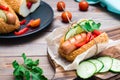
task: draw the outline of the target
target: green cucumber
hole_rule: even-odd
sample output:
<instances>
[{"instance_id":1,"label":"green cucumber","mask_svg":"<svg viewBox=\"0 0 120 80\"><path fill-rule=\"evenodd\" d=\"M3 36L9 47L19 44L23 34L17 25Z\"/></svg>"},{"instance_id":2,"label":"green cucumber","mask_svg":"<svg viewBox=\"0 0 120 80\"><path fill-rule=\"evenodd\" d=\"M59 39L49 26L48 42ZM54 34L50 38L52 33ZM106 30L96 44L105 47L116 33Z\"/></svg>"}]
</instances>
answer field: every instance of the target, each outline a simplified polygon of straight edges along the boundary
<instances>
[{"instance_id":1,"label":"green cucumber","mask_svg":"<svg viewBox=\"0 0 120 80\"><path fill-rule=\"evenodd\" d=\"M91 62L87 61L85 61L81 62L78 66L77 71L78 76L84 79L85 79L89 78L95 74L96 70L96 66Z\"/></svg>"},{"instance_id":2,"label":"green cucumber","mask_svg":"<svg viewBox=\"0 0 120 80\"><path fill-rule=\"evenodd\" d=\"M66 40L74 36L76 32L75 31L72 27L66 34L65 37L64 41L65 40Z\"/></svg>"},{"instance_id":3,"label":"green cucumber","mask_svg":"<svg viewBox=\"0 0 120 80\"><path fill-rule=\"evenodd\" d=\"M0 11L0 18L3 18L5 22L7 22L7 18L5 14L1 9Z\"/></svg>"},{"instance_id":4,"label":"green cucumber","mask_svg":"<svg viewBox=\"0 0 120 80\"><path fill-rule=\"evenodd\" d=\"M96 59L89 59L91 60L87 60L93 63L96 67L97 68L96 73L100 71L104 66L102 62Z\"/></svg>"},{"instance_id":5,"label":"green cucumber","mask_svg":"<svg viewBox=\"0 0 120 80\"><path fill-rule=\"evenodd\" d=\"M112 65L113 61L111 57L101 57L97 59L100 60L104 65L104 67L98 72L101 73L106 72L110 70Z\"/></svg>"},{"instance_id":6,"label":"green cucumber","mask_svg":"<svg viewBox=\"0 0 120 80\"><path fill-rule=\"evenodd\" d=\"M85 31L78 25L77 25L75 26L68 31L65 36L65 40L69 39L69 38L73 37L73 36L83 32Z\"/></svg>"},{"instance_id":7,"label":"green cucumber","mask_svg":"<svg viewBox=\"0 0 120 80\"><path fill-rule=\"evenodd\" d=\"M113 59L113 63L111 69L109 69L113 72L120 72L120 60L113 58L111 59Z\"/></svg>"},{"instance_id":8,"label":"green cucumber","mask_svg":"<svg viewBox=\"0 0 120 80\"><path fill-rule=\"evenodd\" d=\"M75 29L77 35L78 34L84 32L84 30L79 26L81 25L76 25L74 29Z\"/></svg>"}]
</instances>

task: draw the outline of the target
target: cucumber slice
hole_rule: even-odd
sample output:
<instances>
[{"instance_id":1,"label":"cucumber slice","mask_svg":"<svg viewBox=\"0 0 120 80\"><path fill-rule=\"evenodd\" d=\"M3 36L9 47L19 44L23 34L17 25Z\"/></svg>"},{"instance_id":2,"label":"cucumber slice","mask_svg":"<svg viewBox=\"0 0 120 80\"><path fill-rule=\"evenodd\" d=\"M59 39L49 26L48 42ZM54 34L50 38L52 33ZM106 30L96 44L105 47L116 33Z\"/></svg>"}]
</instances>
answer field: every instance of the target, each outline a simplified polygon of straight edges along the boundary
<instances>
[{"instance_id":1,"label":"cucumber slice","mask_svg":"<svg viewBox=\"0 0 120 80\"><path fill-rule=\"evenodd\" d=\"M65 40L69 39L70 38L77 34L84 32L84 30L78 25L74 26L76 27L70 29L66 34L65 36Z\"/></svg>"},{"instance_id":2,"label":"cucumber slice","mask_svg":"<svg viewBox=\"0 0 120 80\"><path fill-rule=\"evenodd\" d=\"M64 41L65 40L66 40L74 36L76 33L74 28L72 28L66 33Z\"/></svg>"},{"instance_id":3,"label":"cucumber slice","mask_svg":"<svg viewBox=\"0 0 120 80\"><path fill-rule=\"evenodd\" d=\"M114 72L120 72L120 60L113 58L111 59L113 59L113 63L111 69L110 70Z\"/></svg>"},{"instance_id":4,"label":"cucumber slice","mask_svg":"<svg viewBox=\"0 0 120 80\"><path fill-rule=\"evenodd\" d=\"M78 34L84 32L84 30L79 26L81 25L76 25L74 29L75 29L77 35Z\"/></svg>"},{"instance_id":5,"label":"cucumber slice","mask_svg":"<svg viewBox=\"0 0 120 80\"><path fill-rule=\"evenodd\" d=\"M111 57L101 57L97 59L100 60L104 65L104 67L99 71L100 73L109 71L112 65L112 61L113 62Z\"/></svg>"},{"instance_id":6,"label":"cucumber slice","mask_svg":"<svg viewBox=\"0 0 120 80\"><path fill-rule=\"evenodd\" d=\"M1 9L0 11L0 18L3 18L5 22L7 22L7 18L5 14Z\"/></svg>"},{"instance_id":7,"label":"cucumber slice","mask_svg":"<svg viewBox=\"0 0 120 80\"><path fill-rule=\"evenodd\" d=\"M87 60L93 63L96 67L97 68L96 73L100 71L104 66L102 62L96 59L89 59L91 60Z\"/></svg>"},{"instance_id":8,"label":"cucumber slice","mask_svg":"<svg viewBox=\"0 0 120 80\"><path fill-rule=\"evenodd\" d=\"M95 74L96 70L96 66L92 63L88 61L84 61L82 62L78 65L77 72L78 76L84 79L85 79L89 78Z\"/></svg>"}]
</instances>

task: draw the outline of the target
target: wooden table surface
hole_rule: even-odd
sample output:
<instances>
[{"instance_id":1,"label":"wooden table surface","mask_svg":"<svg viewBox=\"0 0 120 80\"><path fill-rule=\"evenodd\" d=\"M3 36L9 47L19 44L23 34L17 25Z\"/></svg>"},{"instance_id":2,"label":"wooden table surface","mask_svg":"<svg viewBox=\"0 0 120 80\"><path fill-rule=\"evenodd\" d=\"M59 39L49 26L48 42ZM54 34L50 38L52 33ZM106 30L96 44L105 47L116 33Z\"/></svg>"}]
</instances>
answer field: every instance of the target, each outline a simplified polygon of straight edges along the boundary
<instances>
[{"instance_id":1,"label":"wooden table surface","mask_svg":"<svg viewBox=\"0 0 120 80\"><path fill-rule=\"evenodd\" d=\"M67 25L69 25L62 22L60 16L62 12L58 12L56 8L56 5L59 0L42 0L45 2L49 4L52 8L54 12L54 19L52 23L46 28L40 32L34 34L29 36L20 38L12 39L0 39L0 80L14 80L13 73L13 68L11 64L14 60L16 60L20 63L24 62L23 61L21 55L22 53L26 53L27 56L33 59L39 59L40 61L40 62L39 66L43 68L44 72L44 74L49 80L52 79L52 78L54 74L54 70L50 64L48 60L47 53L47 45L45 39L45 37L51 33L55 28L62 27ZM94 5L90 5L88 11L85 12L79 11L78 4L73 0L64 0L64 1L66 4L66 10L70 11L72 13L73 17L72 19L73 21L78 20L84 18L92 19L96 21L96 22L100 22L102 24L100 29L107 30L111 28L116 28L120 27L120 15L109 12L104 8L99 5L100 4ZM120 33L119 33L114 37L111 38L115 39L119 39L120 37ZM120 28L119 29L120 31Z\"/></svg>"}]
</instances>

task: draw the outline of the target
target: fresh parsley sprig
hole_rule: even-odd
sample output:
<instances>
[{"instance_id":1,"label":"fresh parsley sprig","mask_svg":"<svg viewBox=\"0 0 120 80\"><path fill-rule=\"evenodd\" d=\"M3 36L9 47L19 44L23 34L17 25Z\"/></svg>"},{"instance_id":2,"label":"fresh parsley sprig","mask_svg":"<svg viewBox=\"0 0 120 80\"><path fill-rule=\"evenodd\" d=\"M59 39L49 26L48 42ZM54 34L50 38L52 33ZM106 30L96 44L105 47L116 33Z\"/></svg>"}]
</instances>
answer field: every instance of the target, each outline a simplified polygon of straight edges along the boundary
<instances>
[{"instance_id":1,"label":"fresh parsley sprig","mask_svg":"<svg viewBox=\"0 0 120 80\"><path fill-rule=\"evenodd\" d=\"M15 80L32 80L30 79L35 80L47 80L47 78L43 75L43 71L39 66L38 68L39 60L32 61L34 60L31 59L26 57L25 53L23 53L22 56L24 60L24 64L20 64L22 65L18 64L18 63L15 59L15 62L14 60L12 64L14 68L13 75L15 76Z\"/></svg>"},{"instance_id":2,"label":"fresh parsley sprig","mask_svg":"<svg viewBox=\"0 0 120 80\"><path fill-rule=\"evenodd\" d=\"M100 23L96 23L92 20L84 20L79 23L79 24L82 28L83 29L87 32L93 32L95 30L99 30L99 29L101 25Z\"/></svg>"}]
</instances>

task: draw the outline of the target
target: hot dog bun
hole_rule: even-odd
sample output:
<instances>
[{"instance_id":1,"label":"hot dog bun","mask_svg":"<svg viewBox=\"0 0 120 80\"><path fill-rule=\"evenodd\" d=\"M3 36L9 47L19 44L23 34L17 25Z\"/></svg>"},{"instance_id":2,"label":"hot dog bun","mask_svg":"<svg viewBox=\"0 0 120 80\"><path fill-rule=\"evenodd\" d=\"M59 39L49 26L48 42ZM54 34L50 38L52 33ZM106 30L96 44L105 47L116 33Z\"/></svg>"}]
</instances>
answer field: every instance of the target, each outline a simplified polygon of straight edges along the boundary
<instances>
[{"instance_id":1,"label":"hot dog bun","mask_svg":"<svg viewBox=\"0 0 120 80\"><path fill-rule=\"evenodd\" d=\"M95 40L92 40L86 44L79 48L68 54L66 54L64 50L63 50L61 46L64 42L64 38L61 39L60 44L58 51L58 52L61 56L67 60L72 62L76 57L86 51L97 43L99 44L100 43L107 43L108 41L108 35L104 32L102 33L98 36L95 38L93 39Z\"/></svg>"},{"instance_id":2,"label":"hot dog bun","mask_svg":"<svg viewBox=\"0 0 120 80\"><path fill-rule=\"evenodd\" d=\"M4 12L4 16L6 14L6 17L7 19L6 19L6 21L3 18L0 18L0 34L9 33L17 29L19 29L20 26L19 20L16 14L15 13L12 9L4 0L0 0L0 5L2 5L8 7L9 9L8 11L1 10L2 11L2 14ZM9 16L9 17L11 17L11 14L14 16L15 20L13 21L13 17L12 17L12 20L7 18ZM9 22L5 22L9 20ZM13 23L13 24L10 24L10 23ZM8 13L8 16L7 16ZM3 16L3 15L0 15ZM11 0L10 0L11 1ZM15 22L14 22L15 21Z\"/></svg>"}]
</instances>

